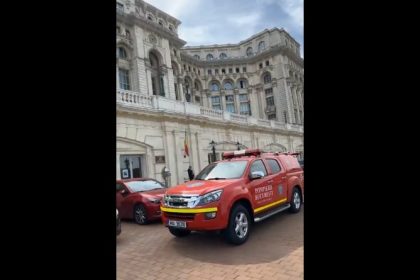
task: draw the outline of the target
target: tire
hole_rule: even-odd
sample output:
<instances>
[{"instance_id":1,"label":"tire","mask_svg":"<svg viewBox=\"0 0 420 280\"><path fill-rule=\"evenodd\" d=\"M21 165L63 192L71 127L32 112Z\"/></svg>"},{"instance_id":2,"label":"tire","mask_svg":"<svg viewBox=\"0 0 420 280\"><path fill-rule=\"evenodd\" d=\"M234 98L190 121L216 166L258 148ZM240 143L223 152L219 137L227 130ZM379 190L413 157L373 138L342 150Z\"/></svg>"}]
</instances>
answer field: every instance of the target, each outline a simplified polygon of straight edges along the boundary
<instances>
[{"instance_id":1,"label":"tire","mask_svg":"<svg viewBox=\"0 0 420 280\"><path fill-rule=\"evenodd\" d=\"M298 188L295 187L293 190L291 200L291 207L289 208L289 212L293 213L297 213L300 211L302 204L302 197L300 192Z\"/></svg>"},{"instance_id":2,"label":"tire","mask_svg":"<svg viewBox=\"0 0 420 280\"><path fill-rule=\"evenodd\" d=\"M225 238L228 242L233 244L238 245L242 244L248 239L252 223L250 215L247 209L241 204L237 204L232 208L229 219L228 227L224 230L224 234Z\"/></svg>"},{"instance_id":3,"label":"tire","mask_svg":"<svg viewBox=\"0 0 420 280\"><path fill-rule=\"evenodd\" d=\"M190 230L180 229L169 227L169 229L170 233L177 237L184 237L190 234L191 231Z\"/></svg>"},{"instance_id":4,"label":"tire","mask_svg":"<svg viewBox=\"0 0 420 280\"><path fill-rule=\"evenodd\" d=\"M140 204L136 204L138 205L135 205L133 213L134 219L134 220L137 224L142 225L146 224L148 221L147 216L147 212L144 206Z\"/></svg>"}]
</instances>

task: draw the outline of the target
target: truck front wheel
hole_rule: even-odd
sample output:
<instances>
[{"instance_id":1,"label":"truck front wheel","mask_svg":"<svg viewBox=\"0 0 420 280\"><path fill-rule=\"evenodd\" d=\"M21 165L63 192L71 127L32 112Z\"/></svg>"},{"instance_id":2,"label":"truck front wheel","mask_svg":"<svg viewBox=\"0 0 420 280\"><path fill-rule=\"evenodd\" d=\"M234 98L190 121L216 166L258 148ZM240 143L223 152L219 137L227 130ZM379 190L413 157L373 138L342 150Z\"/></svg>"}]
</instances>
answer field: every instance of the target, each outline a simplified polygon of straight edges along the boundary
<instances>
[{"instance_id":1,"label":"truck front wheel","mask_svg":"<svg viewBox=\"0 0 420 280\"><path fill-rule=\"evenodd\" d=\"M169 227L169 229L170 233L177 237L184 237L190 234L191 231L189 230L180 229Z\"/></svg>"},{"instance_id":2,"label":"truck front wheel","mask_svg":"<svg viewBox=\"0 0 420 280\"><path fill-rule=\"evenodd\" d=\"M236 245L239 245L245 242L248 238L251 226L251 219L248 211L242 204L237 204L232 208L230 216L228 226L224 231L224 234L227 241Z\"/></svg>"}]
</instances>

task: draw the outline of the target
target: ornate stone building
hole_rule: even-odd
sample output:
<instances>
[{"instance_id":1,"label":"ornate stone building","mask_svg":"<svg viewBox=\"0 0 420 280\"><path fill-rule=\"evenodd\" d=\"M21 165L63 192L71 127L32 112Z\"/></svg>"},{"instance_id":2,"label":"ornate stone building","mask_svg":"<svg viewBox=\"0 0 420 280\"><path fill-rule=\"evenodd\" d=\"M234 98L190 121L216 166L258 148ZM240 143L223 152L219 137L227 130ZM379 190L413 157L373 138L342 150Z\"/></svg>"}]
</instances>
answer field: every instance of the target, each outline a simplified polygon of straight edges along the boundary
<instances>
[{"instance_id":1,"label":"ornate stone building","mask_svg":"<svg viewBox=\"0 0 420 280\"><path fill-rule=\"evenodd\" d=\"M276 28L265 30L236 44L183 47L187 43L178 37L179 20L141 0L117 0L117 90L117 178L134 177L150 177L163 181L161 171L166 166L171 172L170 185L187 181L187 169L190 164L196 174L213 160L213 145L216 159L220 159L222 152L246 148L257 148L274 151L295 151L303 153L303 81L304 77L303 60L300 56L300 46L285 30ZM188 156L184 148L185 140L188 147Z\"/></svg>"}]
</instances>

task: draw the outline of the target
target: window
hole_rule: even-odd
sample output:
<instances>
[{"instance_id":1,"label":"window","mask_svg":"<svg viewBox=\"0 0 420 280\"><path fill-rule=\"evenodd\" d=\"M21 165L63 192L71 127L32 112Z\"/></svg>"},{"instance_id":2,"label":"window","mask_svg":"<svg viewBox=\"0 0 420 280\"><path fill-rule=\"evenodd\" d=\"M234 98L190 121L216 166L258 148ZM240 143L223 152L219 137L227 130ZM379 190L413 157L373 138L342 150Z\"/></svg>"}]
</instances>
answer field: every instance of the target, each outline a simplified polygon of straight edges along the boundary
<instances>
[{"instance_id":1,"label":"window","mask_svg":"<svg viewBox=\"0 0 420 280\"><path fill-rule=\"evenodd\" d=\"M259 171L263 172L264 176L268 175L267 174L267 172L265 166L262 161L263 160L256 160L255 162L254 160L254 164L253 162L250 169L250 173L252 174L252 172Z\"/></svg>"},{"instance_id":2,"label":"window","mask_svg":"<svg viewBox=\"0 0 420 280\"><path fill-rule=\"evenodd\" d=\"M247 51L246 49L246 54L248 57L253 55L253 51L252 47L248 47Z\"/></svg>"},{"instance_id":3,"label":"window","mask_svg":"<svg viewBox=\"0 0 420 280\"><path fill-rule=\"evenodd\" d=\"M212 74L212 70L210 69L208 69L208 75L211 75Z\"/></svg>"},{"instance_id":4,"label":"window","mask_svg":"<svg viewBox=\"0 0 420 280\"><path fill-rule=\"evenodd\" d=\"M180 100L180 96L179 95L177 83L174 83L175 92L176 98L176 100Z\"/></svg>"},{"instance_id":5,"label":"window","mask_svg":"<svg viewBox=\"0 0 420 280\"><path fill-rule=\"evenodd\" d=\"M214 109L221 110L220 97L221 96L213 96L211 97L212 103L212 108Z\"/></svg>"},{"instance_id":6,"label":"window","mask_svg":"<svg viewBox=\"0 0 420 280\"><path fill-rule=\"evenodd\" d=\"M265 90L266 97L267 96L272 95L273 91L272 88L269 88Z\"/></svg>"},{"instance_id":7,"label":"window","mask_svg":"<svg viewBox=\"0 0 420 280\"><path fill-rule=\"evenodd\" d=\"M173 27L171 26L169 26L169 30L172 31L173 31Z\"/></svg>"},{"instance_id":8,"label":"window","mask_svg":"<svg viewBox=\"0 0 420 280\"><path fill-rule=\"evenodd\" d=\"M260 52L264 50L265 48L265 42L263 41L261 41L258 46L258 51Z\"/></svg>"},{"instance_id":9,"label":"window","mask_svg":"<svg viewBox=\"0 0 420 280\"><path fill-rule=\"evenodd\" d=\"M198 82L195 82L194 84L195 90L199 90L200 88L200 86Z\"/></svg>"},{"instance_id":10,"label":"window","mask_svg":"<svg viewBox=\"0 0 420 280\"><path fill-rule=\"evenodd\" d=\"M234 95L227 95L225 96L226 102L226 111L233 113L235 113L234 99Z\"/></svg>"},{"instance_id":11,"label":"window","mask_svg":"<svg viewBox=\"0 0 420 280\"><path fill-rule=\"evenodd\" d=\"M194 68L193 67L193 72L196 73L196 69Z\"/></svg>"},{"instance_id":12,"label":"window","mask_svg":"<svg viewBox=\"0 0 420 280\"><path fill-rule=\"evenodd\" d=\"M250 106L248 96L247 94L241 94L239 95L240 107L240 114L243 115L251 115L250 108Z\"/></svg>"},{"instance_id":13,"label":"window","mask_svg":"<svg viewBox=\"0 0 420 280\"><path fill-rule=\"evenodd\" d=\"M227 56L225 53L221 53L219 57L220 59L224 59L228 57Z\"/></svg>"},{"instance_id":14,"label":"window","mask_svg":"<svg viewBox=\"0 0 420 280\"><path fill-rule=\"evenodd\" d=\"M140 192L152 190L157 189L161 189L165 187L160 183L154 180L149 179L149 180L138 181L134 181L126 182L126 185L134 192Z\"/></svg>"},{"instance_id":15,"label":"window","mask_svg":"<svg viewBox=\"0 0 420 280\"><path fill-rule=\"evenodd\" d=\"M120 47L118 47L118 51L117 55L118 53L118 58L122 59L126 59L127 58L127 54L124 48Z\"/></svg>"},{"instance_id":16,"label":"window","mask_svg":"<svg viewBox=\"0 0 420 280\"><path fill-rule=\"evenodd\" d=\"M189 65L188 67L188 71L190 72L191 71L191 67Z\"/></svg>"},{"instance_id":17,"label":"window","mask_svg":"<svg viewBox=\"0 0 420 280\"><path fill-rule=\"evenodd\" d=\"M208 61L213 60L213 55L212 54L208 54L206 57L206 58Z\"/></svg>"},{"instance_id":18,"label":"window","mask_svg":"<svg viewBox=\"0 0 420 280\"><path fill-rule=\"evenodd\" d=\"M239 83L239 88L243 89L246 88L246 82L244 80L240 80Z\"/></svg>"},{"instance_id":19,"label":"window","mask_svg":"<svg viewBox=\"0 0 420 280\"><path fill-rule=\"evenodd\" d=\"M195 96L195 102L199 104L200 104L200 96Z\"/></svg>"},{"instance_id":20,"label":"window","mask_svg":"<svg viewBox=\"0 0 420 280\"><path fill-rule=\"evenodd\" d=\"M217 69L215 69L215 74L218 74L219 72L219 70Z\"/></svg>"},{"instance_id":21,"label":"window","mask_svg":"<svg viewBox=\"0 0 420 280\"><path fill-rule=\"evenodd\" d=\"M268 120L275 120L276 118L276 113L275 112L271 112L270 114L269 112L267 116Z\"/></svg>"},{"instance_id":22,"label":"window","mask_svg":"<svg viewBox=\"0 0 420 280\"><path fill-rule=\"evenodd\" d=\"M118 25L116 28L117 34L121 34L121 29Z\"/></svg>"},{"instance_id":23,"label":"window","mask_svg":"<svg viewBox=\"0 0 420 280\"><path fill-rule=\"evenodd\" d=\"M212 83L211 88L212 91L219 91L219 87L217 83Z\"/></svg>"},{"instance_id":24,"label":"window","mask_svg":"<svg viewBox=\"0 0 420 280\"><path fill-rule=\"evenodd\" d=\"M226 73L225 69L222 69L222 74L225 74Z\"/></svg>"},{"instance_id":25,"label":"window","mask_svg":"<svg viewBox=\"0 0 420 280\"><path fill-rule=\"evenodd\" d=\"M244 72L242 73L246 73L247 71L246 67L243 67L242 71Z\"/></svg>"},{"instance_id":26,"label":"window","mask_svg":"<svg viewBox=\"0 0 420 280\"><path fill-rule=\"evenodd\" d=\"M240 69L238 68L236 68L236 73L239 73L240 71Z\"/></svg>"},{"instance_id":27,"label":"window","mask_svg":"<svg viewBox=\"0 0 420 280\"><path fill-rule=\"evenodd\" d=\"M296 124L298 121L298 113L297 109L294 109L295 121Z\"/></svg>"},{"instance_id":28,"label":"window","mask_svg":"<svg viewBox=\"0 0 420 280\"><path fill-rule=\"evenodd\" d=\"M119 68L119 80L120 88L126 90L130 90L129 76L129 72L128 70Z\"/></svg>"},{"instance_id":29,"label":"window","mask_svg":"<svg viewBox=\"0 0 420 280\"><path fill-rule=\"evenodd\" d=\"M261 62L259 65L260 70L261 69L263 68L263 64Z\"/></svg>"},{"instance_id":30,"label":"window","mask_svg":"<svg viewBox=\"0 0 420 280\"><path fill-rule=\"evenodd\" d=\"M232 83L228 82L227 81L224 85L224 89L227 90L232 90L233 88Z\"/></svg>"},{"instance_id":31,"label":"window","mask_svg":"<svg viewBox=\"0 0 420 280\"><path fill-rule=\"evenodd\" d=\"M151 15L148 15L147 19L148 17L148 21L149 20L153 21L153 19Z\"/></svg>"},{"instance_id":32,"label":"window","mask_svg":"<svg viewBox=\"0 0 420 280\"><path fill-rule=\"evenodd\" d=\"M117 2L116 5L117 11L120 12L124 12L124 5L120 3Z\"/></svg>"},{"instance_id":33,"label":"window","mask_svg":"<svg viewBox=\"0 0 420 280\"><path fill-rule=\"evenodd\" d=\"M194 58L198 60L200 60L200 56L198 55L194 55Z\"/></svg>"},{"instance_id":34,"label":"window","mask_svg":"<svg viewBox=\"0 0 420 280\"><path fill-rule=\"evenodd\" d=\"M267 107L268 106L274 106L274 97L272 96L270 96L266 98Z\"/></svg>"},{"instance_id":35,"label":"window","mask_svg":"<svg viewBox=\"0 0 420 280\"><path fill-rule=\"evenodd\" d=\"M264 84L272 83L271 82L271 76L269 73L265 75L264 78Z\"/></svg>"},{"instance_id":36,"label":"window","mask_svg":"<svg viewBox=\"0 0 420 280\"><path fill-rule=\"evenodd\" d=\"M229 73L233 73L233 69L231 68L229 68Z\"/></svg>"},{"instance_id":37,"label":"window","mask_svg":"<svg viewBox=\"0 0 420 280\"><path fill-rule=\"evenodd\" d=\"M130 39L130 34L129 30L126 29L125 31L125 35L127 39Z\"/></svg>"},{"instance_id":38,"label":"window","mask_svg":"<svg viewBox=\"0 0 420 280\"><path fill-rule=\"evenodd\" d=\"M200 75L200 70L198 70L198 75Z\"/></svg>"},{"instance_id":39,"label":"window","mask_svg":"<svg viewBox=\"0 0 420 280\"><path fill-rule=\"evenodd\" d=\"M278 160L272 159L268 159L267 161L271 169L273 174L280 172L281 169L277 161Z\"/></svg>"},{"instance_id":40,"label":"window","mask_svg":"<svg viewBox=\"0 0 420 280\"><path fill-rule=\"evenodd\" d=\"M283 113L284 121L287 125L288 122L287 115L287 112L285 111Z\"/></svg>"},{"instance_id":41,"label":"window","mask_svg":"<svg viewBox=\"0 0 420 280\"><path fill-rule=\"evenodd\" d=\"M177 53L175 49L173 50L175 57L177 54Z\"/></svg>"},{"instance_id":42,"label":"window","mask_svg":"<svg viewBox=\"0 0 420 280\"><path fill-rule=\"evenodd\" d=\"M269 62L268 59L265 63L266 66L269 66Z\"/></svg>"}]
</instances>

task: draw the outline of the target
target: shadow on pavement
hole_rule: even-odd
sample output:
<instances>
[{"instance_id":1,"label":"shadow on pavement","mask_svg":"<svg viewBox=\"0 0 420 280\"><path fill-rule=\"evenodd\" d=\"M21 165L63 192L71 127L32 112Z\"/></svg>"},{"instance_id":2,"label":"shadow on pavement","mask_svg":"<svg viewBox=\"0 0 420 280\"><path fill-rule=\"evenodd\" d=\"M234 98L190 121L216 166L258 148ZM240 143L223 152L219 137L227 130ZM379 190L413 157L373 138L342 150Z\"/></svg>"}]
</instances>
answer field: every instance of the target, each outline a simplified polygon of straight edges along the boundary
<instances>
[{"instance_id":1,"label":"shadow on pavement","mask_svg":"<svg viewBox=\"0 0 420 280\"><path fill-rule=\"evenodd\" d=\"M168 250L173 250L173 254L178 254L198 261L228 265L249 264L254 264L275 261L289 254L299 248L303 246L303 209L297 214L290 214L287 212L280 213L254 225L249 238L246 243L239 246L232 245L225 242L221 234L209 232L193 232L189 236L182 238L172 237L165 246Z\"/></svg>"}]
</instances>

